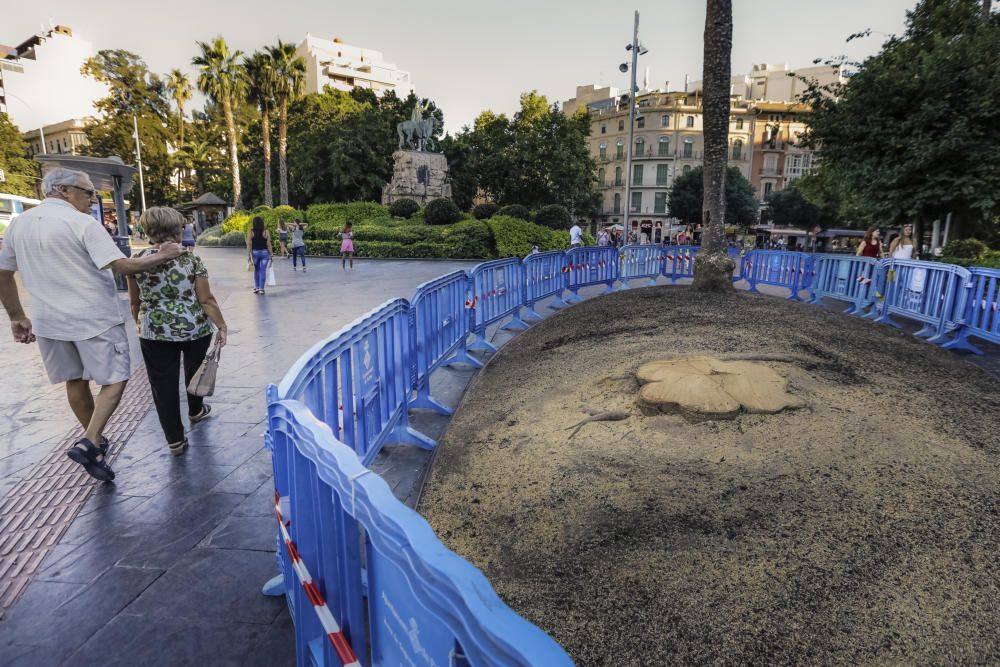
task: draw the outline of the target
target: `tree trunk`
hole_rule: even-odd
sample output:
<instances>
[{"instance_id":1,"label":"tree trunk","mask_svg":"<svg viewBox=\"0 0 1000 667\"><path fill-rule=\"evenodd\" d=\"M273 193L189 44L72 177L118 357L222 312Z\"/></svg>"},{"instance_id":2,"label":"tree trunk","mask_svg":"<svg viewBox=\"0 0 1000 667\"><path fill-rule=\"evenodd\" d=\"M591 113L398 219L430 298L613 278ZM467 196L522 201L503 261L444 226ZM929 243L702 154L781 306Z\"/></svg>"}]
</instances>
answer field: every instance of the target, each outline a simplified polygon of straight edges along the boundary
<instances>
[{"instance_id":1,"label":"tree trunk","mask_svg":"<svg viewBox=\"0 0 1000 667\"><path fill-rule=\"evenodd\" d=\"M271 155L270 132L270 122L268 112L262 112L262 127L264 174L264 202L267 207L273 207L273 200L271 176Z\"/></svg>"},{"instance_id":2,"label":"tree trunk","mask_svg":"<svg viewBox=\"0 0 1000 667\"><path fill-rule=\"evenodd\" d=\"M696 258L693 289L701 291L728 292L733 290L732 276L735 265L727 256L725 238L725 181L728 153L732 33L732 0L708 0L704 35L703 80L704 195L702 210L701 250Z\"/></svg>"},{"instance_id":3,"label":"tree trunk","mask_svg":"<svg viewBox=\"0 0 1000 667\"><path fill-rule=\"evenodd\" d=\"M288 194L287 171L286 157L287 143L287 122L288 100L285 98L280 101L279 110L278 128L279 136L279 193L281 205L288 205Z\"/></svg>"},{"instance_id":4,"label":"tree trunk","mask_svg":"<svg viewBox=\"0 0 1000 667\"><path fill-rule=\"evenodd\" d=\"M183 105L179 103L178 107L179 119L179 128L178 143L178 147L183 146L184 142L184 122Z\"/></svg>"},{"instance_id":5,"label":"tree trunk","mask_svg":"<svg viewBox=\"0 0 1000 667\"><path fill-rule=\"evenodd\" d=\"M982 16L983 20L987 20L989 18L991 10L991 0L982 0Z\"/></svg>"},{"instance_id":6,"label":"tree trunk","mask_svg":"<svg viewBox=\"0 0 1000 667\"><path fill-rule=\"evenodd\" d=\"M232 178L233 205L236 210L242 210L241 188L239 164L237 150L237 138L235 124L232 107L232 102L228 97L223 100L223 109L227 128Z\"/></svg>"}]
</instances>

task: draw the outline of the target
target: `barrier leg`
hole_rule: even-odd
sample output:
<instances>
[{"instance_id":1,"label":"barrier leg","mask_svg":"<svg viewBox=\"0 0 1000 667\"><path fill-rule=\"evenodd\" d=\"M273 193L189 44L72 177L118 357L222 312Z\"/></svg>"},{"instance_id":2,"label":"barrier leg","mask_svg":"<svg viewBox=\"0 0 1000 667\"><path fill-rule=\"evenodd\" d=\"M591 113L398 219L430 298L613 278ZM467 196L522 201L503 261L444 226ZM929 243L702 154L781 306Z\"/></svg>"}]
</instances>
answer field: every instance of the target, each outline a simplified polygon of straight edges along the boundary
<instances>
[{"instance_id":1,"label":"barrier leg","mask_svg":"<svg viewBox=\"0 0 1000 667\"><path fill-rule=\"evenodd\" d=\"M429 392L429 382L425 379L417 388L416 396L408 405L409 409L423 409L430 410L442 415L447 416L452 415L452 410L432 397Z\"/></svg>"},{"instance_id":2,"label":"barrier leg","mask_svg":"<svg viewBox=\"0 0 1000 667\"><path fill-rule=\"evenodd\" d=\"M890 313L886 307L884 314L877 316L874 312L869 314L869 317L874 317L875 321L879 323L886 324L895 328L903 328L900 324L891 319Z\"/></svg>"},{"instance_id":3,"label":"barrier leg","mask_svg":"<svg viewBox=\"0 0 1000 667\"><path fill-rule=\"evenodd\" d=\"M408 419L405 412L402 418L387 441L411 444L421 448L429 450L435 448L437 443L432 439L415 430L408 425Z\"/></svg>"},{"instance_id":4,"label":"barrier leg","mask_svg":"<svg viewBox=\"0 0 1000 667\"><path fill-rule=\"evenodd\" d=\"M619 289L622 290L627 289L629 288L628 281L630 279L622 278L618 281L620 282Z\"/></svg>"},{"instance_id":5,"label":"barrier leg","mask_svg":"<svg viewBox=\"0 0 1000 667\"><path fill-rule=\"evenodd\" d=\"M266 582L262 588L262 594L266 596L277 597L285 595L285 587L283 577L283 575L278 574Z\"/></svg>"},{"instance_id":6,"label":"barrier leg","mask_svg":"<svg viewBox=\"0 0 1000 667\"><path fill-rule=\"evenodd\" d=\"M485 330L478 332L473 332L476 338L468 347L468 349L479 350L483 350L492 353L496 353L499 349L490 343L485 338Z\"/></svg>"},{"instance_id":7,"label":"barrier leg","mask_svg":"<svg viewBox=\"0 0 1000 667\"><path fill-rule=\"evenodd\" d=\"M523 318L536 321L538 321L544 318L534 310L534 302L525 306L526 311Z\"/></svg>"},{"instance_id":8,"label":"barrier leg","mask_svg":"<svg viewBox=\"0 0 1000 667\"><path fill-rule=\"evenodd\" d=\"M918 337L930 339L932 336L939 335L937 328L933 325L925 324L922 328L913 334Z\"/></svg>"},{"instance_id":9,"label":"barrier leg","mask_svg":"<svg viewBox=\"0 0 1000 667\"><path fill-rule=\"evenodd\" d=\"M961 327L958 334L954 339L943 344L943 349L956 350L966 350L978 355L983 355L982 351L967 340L969 336L968 331L965 327Z\"/></svg>"},{"instance_id":10,"label":"barrier leg","mask_svg":"<svg viewBox=\"0 0 1000 667\"><path fill-rule=\"evenodd\" d=\"M482 369L483 365L479 360L469 354L465 345L462 345L453 355L446 360L442 362L442 365L449 366L457 364L466 364L478 369Z\"/></svg>"},{"instance_id":11,"label":"barrier leg","mask_svg":"<svg viewBox=\"0 0 1000 667\"><path fill-rule=\"evenodd\" d=\"M615 291L614 286L614 280L607 282L607 289L601 294L609 294L614 292Z\"/></svg>"},{"instance_id":12,"label":"barrier leg","mask_svg":"<svg viewBox=\"0 0 1000 667\"><path fill-rule=\"evenodd\" d=\"M657 283L657 279L654 275L654 277L650 277L649 280L648 286L655 286Z\"/></svg>"},{"instance_id":13,"label":"barrier leg","mask_svg":"<svg viewBox=\"0 0 1000 667\"><path fill-rule=\"evenodd\" d=\"M570 288L570 295L566 297L566 301L571 304L580 302L584 299L577 294L577 289Z\"/></svg>"},{"instance_id":14,"label":"barrier leg","mask_svg":"<svg viewBox=\"0 0 1000 667\"><path fill-rule=\"evenodd\" d=\"M511 331L518 330L523 330L529 328L529 325L523 321L520 315L520 307L513 314L513 316L511 320L499 328L506 330Z\"/></svg>"},{"instance_id":15,"label":"barrier leg","mask_svg":"<svg viewBox=\"0 0 1000 667\"><path fill-rule=\"evenodd\" d=\"M567 301L562 298L562 290L561 290L555 294L555 298L548 306L549 308L556 309L560 309L568 307L570 305Z\"/></svg>"}]
</instances>

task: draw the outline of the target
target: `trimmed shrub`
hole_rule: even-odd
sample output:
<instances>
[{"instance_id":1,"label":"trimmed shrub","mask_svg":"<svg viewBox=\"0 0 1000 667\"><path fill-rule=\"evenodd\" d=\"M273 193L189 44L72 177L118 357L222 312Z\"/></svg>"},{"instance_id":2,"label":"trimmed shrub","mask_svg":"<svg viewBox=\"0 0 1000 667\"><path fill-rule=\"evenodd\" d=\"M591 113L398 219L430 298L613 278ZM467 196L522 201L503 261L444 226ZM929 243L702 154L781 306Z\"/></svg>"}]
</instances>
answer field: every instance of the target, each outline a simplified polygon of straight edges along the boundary
<instances>
[{"instance_id":1,"label":"trimmed shrub","mask_svg":"<svg viewBox=\"0 0 1000 667\"><path fill-rule=\"evenodd\" d=\"M530 220L530 213L526 207L518 204L503 206L498 212L498 215L519 219L527 221Z\"/></svg>"},{"instance_id":2,"label":"trimmed shrub","mask_svg":"<svg viewBox=\"0 0 1000 667\"><path fill-rule=\"evenodd\" d=\"M564 206L557 204L552 204L543 207L536 212L534 219L534 223L556 230L568 230L572 225L572 219L570 213Z\"/></svg>"},{"instance_id":3,"label":"trimmed shrub","mask_svg":"<svg viewBox=\"0 0 1000 667\"><path fill-rule=\"evenodd\" d=\"M258 214L271 209L272 208L266 205L262 204L251 209L250 214Z\"/></svg>"},{"instance_id":4,"label":"trimmed shrub","mask_svg":"<svg viewBox=\"0 0 1000 667\"><path fill-rule=\"evenodd\" d=\"M952 264L968 268L973 267L989 268L1000 269L1000 251L992 251L988 250L980 256L975 258L968 258L944 255L937 260L943 263Z\"/></svg>"},{"instance_id":5,"label":"trimmed shrub","mask_svg":"<svg viewBox=\"0 0 1000 667\"><path fill-rule=\"evenodd\" d=\"M473 217L478 220L486 220L496 215L499 210L499 206L496 203L488 202L476 206L473 208L472 213Z\"/></svg>"},{"instance_id":6,"label":"trimmed shrub","mask_svg":"<svg viewBox=\"0 0 1000 667\"><path fill-rule=\"evenodd\" d=\"M521 257L530 254L533 245L537 245L540 251L557 250L570 248L568 232L558 232L530 222L508 216L498 215L484 222L492 232L498 257Z\"/></svg>"},{"instance_id":7,"label":"trimmed shrub","mask_svg":"<svg viewBox=\"0 0 1000 667\"><path fill-rule=\"evenodd\" d=\"M943 256L965 259L975 259L980 257L988 251L988 247L982 241L972 238L955 240L948 243L942 250Z\"/></svg>"},{"instance_id":8,"label":"trimmed shrub","mask_svg":"<svg viewBox=\"0 0 1000 667\"><path fill-rule=\"evenodd\" d=\"M289 206L279 206L272 209L265 209L256 213L250 213L243 211L234 213L225 220L222 226L222 233L227 234L234 231L238 231L244 234L250 226L252 218L257 215L261 215L275 242L277 238L277 225L279 220L287 222L297 219L304 221L306 217L304 213Z\"/></svg>"},{"instance_id":9,"label":"trimmed shrub","mask_svg":"<svg viewBox=\"0 0 1000 667\"><path fill-rule=\"evenodd\" d=\"M373 202L361 202L323 204L314 204L307 209L305 218L310 226L320 229L335 229L339 231L347 220L357 223L361 221L377 218L389 218L389 212L386 206Z\"/></svg>"},{"instance_id":10,"label":"trimmed shrub","mask_svg":"<svg viewBox=\"0 0 1000 667\"><path fill-rule=\"evenodd\" d=\"M408 219L412 217L419 212L420 208L419 204L414 200L407 198L401 198L392 203L388 208L389 214L394 217Z\"/></svg>"},{"instance_id":11,"label":"trimmed shrub","mask_svg":"<svg viewBox=\"0 0 1000 667\"><path fill-rule=\"evenodd\" d=\"M195 243L200 246L213 246L218 245L219 239L222 235L222 224L205 229L197 238Z\"/></svg>"},{"instance_id":12,"label":"trimmed shrub","mask_svg":"<svg viewBox=\"0 0 1000 667\"><path fill-rule=\"evenodd\" d=\"M480 221L462 221L449 226L412 225L404 226L385 226L368 222L356 224L353 229L357 257L487 259L493 257L492 235L486 224ZM311 235L307 248L309 254L333 256L339 255L340 242L333 230L319 230Z\"/></svg>"},{"instance_id":13,"label":"trimmed shrub","mask_svg":"<svg viewBox=\"0 0 1000 667\"><path fill-rule=\"evenodd\" d=\"M426 206L424 210L424 219L427 224L434 225L442 225L455 223L461 219L461 212L451 199L443 198L439 198L430 201Z\"/></svg>"}]
</instances>

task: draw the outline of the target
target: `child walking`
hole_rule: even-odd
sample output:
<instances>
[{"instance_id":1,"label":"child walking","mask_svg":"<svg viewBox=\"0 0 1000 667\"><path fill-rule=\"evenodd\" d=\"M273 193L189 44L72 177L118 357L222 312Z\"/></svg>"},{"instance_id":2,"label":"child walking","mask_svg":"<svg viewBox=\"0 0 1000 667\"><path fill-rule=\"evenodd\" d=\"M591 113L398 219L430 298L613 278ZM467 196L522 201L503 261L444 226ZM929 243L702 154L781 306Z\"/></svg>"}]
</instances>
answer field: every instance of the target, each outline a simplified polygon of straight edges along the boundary
<instances>
[{"instance_id":1,"label":"child walking","mask_svg":"<svg viewBox=\"0 0 1000 667\"><path fill-rule=\"evenodd\" d=\"M352 222L347 221L339 235L342 240L340 251L342 258L342 269L346 271L346 267L348 260L350 263L350 267L353 271L353 257L354 253L353 238L353 227Z\"/></svg>"},{"instance_id":2,"label":"child walking","mask_svg":"<svg viewBox=\"0 0 1000 667\"><path fill-rule=\"evenodd\" d=\"M280 256L284 259L288 259L288 251L287 247L288 235L288 231L285 225L284 221L279 221L277 228L278 229L280 250Z\"/></svg>"}]
</instances>

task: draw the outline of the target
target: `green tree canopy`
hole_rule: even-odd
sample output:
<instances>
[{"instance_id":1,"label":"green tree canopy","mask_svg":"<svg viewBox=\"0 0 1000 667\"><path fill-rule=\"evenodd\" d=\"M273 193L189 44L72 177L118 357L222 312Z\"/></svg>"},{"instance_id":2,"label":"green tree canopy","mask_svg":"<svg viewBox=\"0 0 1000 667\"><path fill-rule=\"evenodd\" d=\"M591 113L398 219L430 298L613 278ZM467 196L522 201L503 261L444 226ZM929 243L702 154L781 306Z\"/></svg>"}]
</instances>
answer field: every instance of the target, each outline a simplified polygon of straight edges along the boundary
<instances>
[{"instance_id":1,"label":"green tree canopy","mask_svg":"<svg viewBox=\"0 0 1000 667\"><path fill-rule=\"evenodd\" d=\"M811 86L803 99L813 107L807 143L821 150L820 170L828 182L837 181L839 190L858 200L851 206L872 222L891 223L931 220L950 212L979 225L995 216L1000 185L1000 136L996 129L1000 104L1000 15L983 18L978 0L922 0L908 13L904 35L888 39L878 54L857 65L859 70L844 85Z\"/></svg>"},{"instance_id":2,"label":"green tree canopy","mask_svg":"<svg viewBox=\"0 0 1000 667\"><path fill-rule=\"evenodd\" d=\"M837 224L837 212L835 207L820 207L809 200L795 182L782 190L772 192L767 198L768 207L767 211L768 219L775 225L785 227L794 227L809 231L818 225L823 228L831 227Z\"/></svg>"},{"instance_id":3,"label":"green tree canopy","mask_svg":"<svg viewBox=\"0 0 1000 667\"><path fill-rule=\"evenodd\" d=\"M725 180L725 225L730 226L746 227L755 224L758 205L753 187L741 173L737 167L728 167ZM701 222L703 205L703 171L701 166L675 178L669 193L669 209L670 215L692 225Z\"/></svg>"},{"instance_id":4,"label":"green tree canopy","mask_svg":"<svg viewBox=\"0 0 1000 667\"><path fill-rule=\"evenodd\" d=\"M40 176L39 164L27 157L27 146L23 139L20 131L11 121L7 114L0 114L0 169L4 172L5 182L0 182L0 192L34 198L38 196L36 185Z\"/></svg>"}]
</instances>

